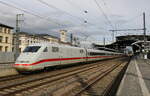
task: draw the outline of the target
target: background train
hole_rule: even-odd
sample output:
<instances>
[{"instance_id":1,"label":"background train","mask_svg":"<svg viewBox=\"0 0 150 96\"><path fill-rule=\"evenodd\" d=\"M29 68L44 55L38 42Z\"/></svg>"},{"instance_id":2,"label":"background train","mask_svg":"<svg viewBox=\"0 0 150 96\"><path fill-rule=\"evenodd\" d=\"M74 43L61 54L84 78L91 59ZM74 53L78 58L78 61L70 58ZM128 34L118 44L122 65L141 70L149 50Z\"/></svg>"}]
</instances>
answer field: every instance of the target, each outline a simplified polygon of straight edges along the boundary
<instances>
[{"instance_id":1,"label":"background train","mask_svg":"<svg viewBox=\"0 0 150 96\"><path fill-rule=\"evenodd\" d=\"M73 64L77 63L93 61L100 60L108 58L112 58L121 56L124 54L120 53L112 52L101 50L89 49L76 47L70 46L56 44L44 43L42 44L36 44L27 46L23 52L20 55L17 59L14 66L17 70L21 72L26 71L32 71L44 69L44 68L52 66L57 66L62 65Z\"/></svg>"}]
</instances>

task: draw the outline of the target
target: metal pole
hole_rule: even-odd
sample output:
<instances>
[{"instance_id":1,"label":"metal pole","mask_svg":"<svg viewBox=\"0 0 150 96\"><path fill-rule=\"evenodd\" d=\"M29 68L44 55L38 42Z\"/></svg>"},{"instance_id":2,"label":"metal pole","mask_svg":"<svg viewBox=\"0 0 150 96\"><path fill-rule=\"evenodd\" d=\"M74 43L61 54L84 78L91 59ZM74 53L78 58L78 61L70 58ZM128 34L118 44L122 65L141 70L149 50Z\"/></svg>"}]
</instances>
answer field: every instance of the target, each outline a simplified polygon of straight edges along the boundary
<instances>
[{"instance_id":1,"label":"metal pole","mask_svg":"<svg viewBox=\"0 0 150 96\"><path fill-rule=\"evenodd\" d=\"M114 31L112 31L112 40L114 43Z\"/></svg>"},{"instance_id":2,"label":"metal pole","mask_svg":"<svg viewBox=\"0 0 150 96\"><path fill-rule=\"evenodd\" d=\"M115 40L114 39L115 37L115 33L114 35L115 30L110 30L108 31L112 31L112 44Z\"/></svg>"},{"instance_id":3,"label":"metal pole","mask_svg":"<svg viewBox=\"0 0 150 96\"><path fill-rule=\"evenodd\" d=\"M104 46L105 48L105 36L103 40Z\"/></svg>"},{"instance_id":4,"label":"metal pole","mask_svg":"<svg viewBox=\"0 0 150 96\"><path fill-rule=\"evenodd\" d=\"M73 34L71 33L70 37L71 41L71 45L73 45Z\"/></svg>"},{"instance_id":5,"label":"metal pole","mask_svg":"<svg viewBox=\"0 0 150 96\"><path fill-rule=\"evenodd\" d=\"M143 14L143 28L144 34L143 32L144 38L144 59L148 59L147 58L146 45L146 29L145 16L145 11Z\"/></svg>"},{"instance_id":6,"label":"metal pole","mask_svg":"<svg viewBox=\"0 0 150 96\"><path fill-rule=\"evenodd\" d=\"M144 36L144 44L146 44L146 33L145 20L145 11L143 14L143 24Z\"/></svg>"},{"instance_id":7,"label":"metal pole","mask_svg":"<svg viewBox=\"0 0 150 96\"><path fill-rule=\"evenodd\" d=\"M19 35L20 29L19 24L21 20L20 21L20 16L23 16L23 14L17 14L16 17L16 27L15 40L16 38L15 43L15 61L19 55Z\"/></svg>"}]
</instances>

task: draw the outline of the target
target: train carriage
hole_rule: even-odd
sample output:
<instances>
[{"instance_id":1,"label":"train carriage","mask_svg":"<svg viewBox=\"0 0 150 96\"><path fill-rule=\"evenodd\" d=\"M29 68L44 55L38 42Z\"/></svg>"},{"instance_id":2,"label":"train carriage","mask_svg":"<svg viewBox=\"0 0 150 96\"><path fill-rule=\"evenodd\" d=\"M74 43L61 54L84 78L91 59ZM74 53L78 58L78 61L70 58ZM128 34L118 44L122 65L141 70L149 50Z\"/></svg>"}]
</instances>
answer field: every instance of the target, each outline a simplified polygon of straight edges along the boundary
<instances>
[{"instance_id":1,"label":"train carriage","mask_svg":"<svg viewBox=\"0 0 150 96\"><path fill-rule=\"evenodd\" d=\"M112 58L121 55L121 53L112 52L101 50L89 49L76 47L64 45L54 44L47 43L43 43L41 44L35 44L27 46L23 52L20 55L17 59L14 66L17 70L22 72L23 71L31 71L44 69L46 67L64 65L73 64L75 63L86 62L100 60L108 58Z\"/></svg>"}]
</instances>

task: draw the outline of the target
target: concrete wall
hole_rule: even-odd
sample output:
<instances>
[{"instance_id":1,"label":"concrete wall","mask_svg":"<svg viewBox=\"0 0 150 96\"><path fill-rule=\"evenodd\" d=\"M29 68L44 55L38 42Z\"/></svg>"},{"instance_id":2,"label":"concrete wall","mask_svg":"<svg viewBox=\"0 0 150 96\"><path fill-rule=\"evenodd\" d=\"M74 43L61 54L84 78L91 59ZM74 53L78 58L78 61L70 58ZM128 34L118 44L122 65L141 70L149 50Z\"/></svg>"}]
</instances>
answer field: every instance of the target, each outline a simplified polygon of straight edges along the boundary
<instances>
[{"instance_id":1,"label":"concrete wall","mask_svg":"<svg viewBox=\"0 0 150 96\"><path fill-rule=\"evenodd\" d=\"M14 62L14 53L12 52L0 52L0 63L10 63Z\"/></svg>"}]
</instances>

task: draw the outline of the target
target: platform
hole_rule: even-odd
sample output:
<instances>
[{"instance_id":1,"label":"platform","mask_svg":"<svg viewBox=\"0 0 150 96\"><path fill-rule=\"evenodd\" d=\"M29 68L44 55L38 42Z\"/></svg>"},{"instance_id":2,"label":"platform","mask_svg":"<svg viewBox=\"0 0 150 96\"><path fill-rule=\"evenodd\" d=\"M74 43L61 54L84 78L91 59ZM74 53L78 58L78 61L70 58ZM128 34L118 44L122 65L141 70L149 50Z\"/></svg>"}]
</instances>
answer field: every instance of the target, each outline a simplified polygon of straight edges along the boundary
<instances>
[{"instance_id":1,"label":"platform","mask_svg":"<svg viewBox=\"0 0 150 96\"><path fill-rule=\"evenodd\" d=\"M14 75L18 74L18 72L13 68L13 64L11 63L6 64L0 63L0 79L2 77Z\"/></svg>"},{"instance_id":2,"label":"platform","mask_svg":"<svg viewBox=\"0 0 150 96\"><path fill-rule=\"evenodd\" d=\"M132 58L131 62L130 62L125 74L122 80L118 90L116 96L150 96L150 61L149 59L145 60L140 56L136 56Z\"/></svg>"}]
</instances>

